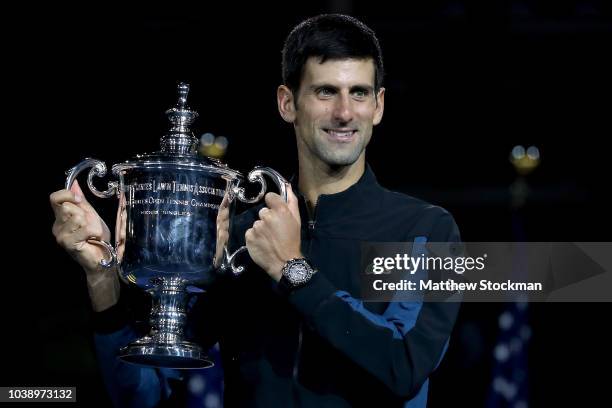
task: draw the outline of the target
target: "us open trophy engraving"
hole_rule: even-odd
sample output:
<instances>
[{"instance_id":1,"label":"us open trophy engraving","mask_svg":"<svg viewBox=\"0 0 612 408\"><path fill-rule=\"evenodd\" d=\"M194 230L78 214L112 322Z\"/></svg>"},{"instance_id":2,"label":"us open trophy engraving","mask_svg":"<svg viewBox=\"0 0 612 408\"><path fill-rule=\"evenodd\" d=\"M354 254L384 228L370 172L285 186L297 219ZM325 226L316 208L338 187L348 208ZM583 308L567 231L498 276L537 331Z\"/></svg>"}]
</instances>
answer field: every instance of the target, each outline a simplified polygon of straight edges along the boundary
<instances>
[{"instance_id":1,"label":"us open trophy engraving","mask_svg":"<svg viewBox=\"0 0 612 408\"><path fill-rule=\"evenodd\" d=\"M264 174L273 180L283 198L287 200L286 180L271 168L256 168L248 174L248 181L260 183L260 192L254 197L245 197L244 176L216 159L204 157L197 154L198 141L189 128L198 115L186 105L189 85L182 83L178 86L178 104L166 112L172 128L161 138L160 152L138 155L133 159L112 166L112 173L116 180L109 182L107 191L99 191L93 184L94 177L105 177L107 168L101 160L86 159L68 171L65 186L68 190L79 173L89 169L87 184L93 194L102 198L117 197L119 202L115 230L115 246L94 236L88 242L104 246L109 256L99 262L105 268L117 267L121 279L129 285L135 285L151 294L150 333L121 349L119 355L124 361L147 365L177 368L207 368L213 364L198 345L184 340L184 329L189 288L196 287L206 290L218 277L221 272L240 274L244 268L236 264L236 256L247 249L243 246L229 254L230 242L218 240L218 228L231 228L226 224L217 226L220 207L229 212L229 224L234 216L236 201L255 203L262 199L267 189Z\"/></svg>"}]
</instances>

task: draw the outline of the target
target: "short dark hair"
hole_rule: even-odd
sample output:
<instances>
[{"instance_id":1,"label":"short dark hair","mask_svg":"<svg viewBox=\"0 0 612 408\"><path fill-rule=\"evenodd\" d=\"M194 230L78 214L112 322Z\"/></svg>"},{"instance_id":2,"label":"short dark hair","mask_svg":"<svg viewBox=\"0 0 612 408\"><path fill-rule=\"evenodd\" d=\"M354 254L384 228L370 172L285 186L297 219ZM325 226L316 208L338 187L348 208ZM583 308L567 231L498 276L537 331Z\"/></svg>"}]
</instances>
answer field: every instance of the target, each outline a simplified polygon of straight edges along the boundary
<instances>
[{"instance_id":1,"label":"short dark hair","mask_svg":"<svg viewBox=\"0 0 612 408\"><path fill-rule=\"evenodd\" d=\"M284 84L297 96L305 65L308 57L319 57L321 64L328 60L353 58L360 59L373 58L375 70L375 89L376 93L382 87L384 74L382 54L379 42L373 30L360 21L353 17L339 14L325 14L310 18L300 23L291 31L286 40L282 52L282 72Z\"/></svg>"}]
</instances>

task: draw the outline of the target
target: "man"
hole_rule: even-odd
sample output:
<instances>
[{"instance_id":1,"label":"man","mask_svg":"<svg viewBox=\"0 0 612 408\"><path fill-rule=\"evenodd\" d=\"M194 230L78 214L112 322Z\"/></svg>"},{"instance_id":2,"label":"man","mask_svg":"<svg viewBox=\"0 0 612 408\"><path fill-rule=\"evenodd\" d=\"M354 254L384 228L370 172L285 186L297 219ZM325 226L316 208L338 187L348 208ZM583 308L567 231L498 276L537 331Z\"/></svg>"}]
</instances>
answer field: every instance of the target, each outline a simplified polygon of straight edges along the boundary
<instances>
[{"instance_id":1,"label":"man","mask_svg":"<svg viewBox=\"0 0 612 408\"><path fill-rule=\"evenodd\" d=\"M247 212L237 219L232 232L245 241L253 264L238 279L223 279L197 302L190 316L194 336L205 348L220 342L225 374L225 403L230 406L293 407L342 407L366 405L370 401L383 407L426 406L428 379L443 355L457 312L458 304L417 302L362 303L359 275L361 242L459 241L458 230L450 214L440 208L380 187L365 160L365 149L371 137L373 127L381 121L384 109L383 64L379 44L372 30L354 18L338 15L323 15L304 21L289 34L283 50L283 83L277 90L278 109L283 119L295 128L299 169L285 204L277 194L267 193L264 207ZM72 191L63 190L50 195L56 215L53 234L84 268L95 315L97 350L110 393L119 405L151 406L177 397L180 386L172 381L189 375L173 370L143 368L118 362L115 351L135 337L120 301L119 283L113 273L102 274L96 263L104 254L85 240L92 235L108 239L108 230L76 186Z\"/></svg>"}]
</instances>

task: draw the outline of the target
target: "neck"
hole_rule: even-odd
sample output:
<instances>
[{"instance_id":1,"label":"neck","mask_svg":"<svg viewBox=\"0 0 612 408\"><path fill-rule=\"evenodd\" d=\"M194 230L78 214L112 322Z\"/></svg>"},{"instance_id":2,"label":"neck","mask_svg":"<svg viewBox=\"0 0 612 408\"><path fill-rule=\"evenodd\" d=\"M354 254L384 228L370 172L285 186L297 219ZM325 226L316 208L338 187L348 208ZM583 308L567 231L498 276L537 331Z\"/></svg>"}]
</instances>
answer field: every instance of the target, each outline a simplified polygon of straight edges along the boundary
<instances>
[{"instance_id":1,"label":"neck","mask_svg":"<svg viewBox=\"0 0 612 408\"><path fill-rule=\"evenodd\" d=\"M356 162L350 165L345 166L333 167L319 161L310 161L300 158L299 163L299 189L305 197L311 210L313 210L318 198L322 194L334 194L346 190L358 181L365 171L365 152L363 152Z\"/></svg>"}]
</instances>

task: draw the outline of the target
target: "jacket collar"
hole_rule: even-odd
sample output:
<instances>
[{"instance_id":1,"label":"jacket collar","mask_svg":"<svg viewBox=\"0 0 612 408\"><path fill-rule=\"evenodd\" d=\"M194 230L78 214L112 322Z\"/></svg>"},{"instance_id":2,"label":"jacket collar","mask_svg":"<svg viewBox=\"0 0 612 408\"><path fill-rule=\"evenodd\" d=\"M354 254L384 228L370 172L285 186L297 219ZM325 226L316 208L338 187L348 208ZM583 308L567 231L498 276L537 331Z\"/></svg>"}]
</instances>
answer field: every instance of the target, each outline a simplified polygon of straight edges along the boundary
<instances>
[{"instance_id":1,"label":"jacket collar","mask_svg":"<svg viewBox=\"0 0 612 408\"><path fill-rule=\"evenodd\" d=\"M362 214L370 209L374 207L378 207L380 199L380 194L374 194L382 189L378 183L374 174L370 166L366 163L365 171L358 181L345 190L334 194L324 194L320 195L315 206L314 213L310 215L306 205L306 200L299 190L298 185L298 177L294 175L291 179L292 187L298 197L301 217L303 222L310 221L316 221L317 225L323 225L338 219Z\"/></svg>"}]
</instances>

